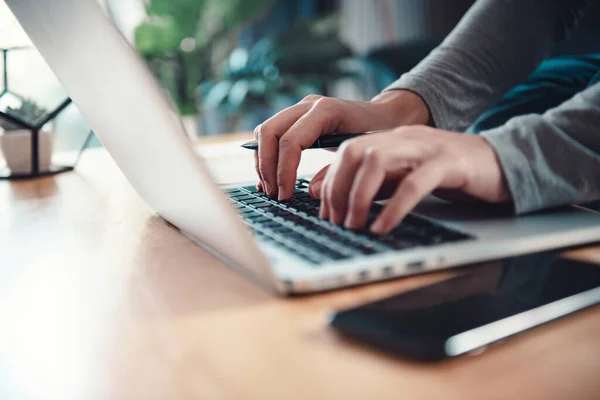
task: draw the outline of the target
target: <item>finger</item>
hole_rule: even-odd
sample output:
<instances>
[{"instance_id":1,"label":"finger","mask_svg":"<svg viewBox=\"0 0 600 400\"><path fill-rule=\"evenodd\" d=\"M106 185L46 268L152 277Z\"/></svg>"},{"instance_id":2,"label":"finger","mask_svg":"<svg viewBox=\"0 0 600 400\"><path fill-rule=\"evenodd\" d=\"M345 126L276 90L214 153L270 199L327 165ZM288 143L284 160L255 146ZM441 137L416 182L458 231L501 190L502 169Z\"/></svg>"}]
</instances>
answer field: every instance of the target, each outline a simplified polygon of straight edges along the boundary
<instances>
[{"instance_id":1,"label":"finger","mask_svg":"<svg viewBox=\"0 0 600 400\"><path fill-rule=\"evenodd\" d=\"M259 192L263 192L264 190L263 186L261 182L258 182L256 185L256 187Z\"/></svg>"},{"instance_id":2,"label":"finger","mask_svg":"<svg viewBox=\"0 0 600 400\"><path fill-rule=\"evenodd\" d=\"M323 180L323 184L321 187L321 192L319 196L321 200L319 215L320 219L328 219L329 217L329 205L327 202L326 196L324 195L325 185L325 180Z\"/></svg>"},{"instance_id":3,"label":"finger","mask_svg":"<svg viewBox=\"0 0 600 400\"><path fill-rule=\"evenodd\" d=\"M332 170L335 166L331 164L323 178L319 196L321 200L319 217L326 220L330 218L330 205L326 194L328 186L330 182L330 177Z\"/></svg>"},{"instance_id":4,"label":"finger","mask_svg":"<svg viewBox=\"0 0 600 400\"><path fill-rule=\"evenodd\" d=\"M334 99L322 98L287 131L279 141L279 152L277 173L277 177L279 196L280 200L289 199L293 193L297 172L301 157L301 152L308 147L323 134L334 131L340 118L337 103Z\"/></svg>"},{"instance_id":5,"label":"finger","mask_svg":"<svg viewBox=\"0 0 600 400\"><path fill-rule=\"evenodd\" d=\"M380 155L376 152L372 150L368 150L358 171L349 194L348 211L344 224L346 228L355 230L364 226L368 218L371 206L385 180L386 175Z\"/></svg>"},{"instance_id":6,"label":"finger","mask_svg":"<svg viewBox=\"0 0 600 400\"><path fill-rule=\"evenodd\" d=\"M376 234L385 234L390 232L423 198L429 194L442 182L444 174L444 164L438 161L434 160L423 165L405 177L392 197L385 206L369 230Z\"/></svg>"},{"instance_id":7,"label":"finger","mask_svg":"<svg viewBox=\"0 0 600 400\"><path fill-rule=\"evenodd\" d=\"M336 225L341 225L344 221L347 211L350 193L357 171L360 167L365 156L365 149L358 145L357 142L351 140L343 144L340 149L339 156L330 172L331 182L327 185L327 189L325 195L329 204L330 218L331 222Z\"/></svg>"},{"instance_id":8,"label":"finger","mask_svg":"<svg viewBox=\"0 0 600 400\"><path fill-rule=\"evenodd\" d=\"M259 161L258 166L260 175L265 187L266 193L270 196L276 195L277 191L277 175L278 153L278 146L279 138L283 136L300 117L310 110L310 104L304 103L299 103L282 111L258 126L255 131L259 145L258 156Z\"/></svg>"},{"instance_id":9,"label":"finger","mask_svg":"<svg viewBox=\"0 0 600 400\"><path fill-rule=\"evenodd\" d=\"M259 146L258 150L255 152L256 156L257 170L266 194L270 196L274 195L276 180L273 165L276 165L277 161L277 137L268 131L265 131L262 124L255 129L257 139Z\"/></svg>"},{"instance_id":10,"label":"finger","mask_svg":"<svg viewBox=\"0 0 600 400\"><path fill-rule=\"evenodd\" d=\"M323 180L327 173L329 169L330 165L327 165L318 172L312 179L309 185L309 193L312 197L316 199L320 199L321 191Z\"/></svg>"},{"instance_id":11,"label":"finger","mask_svg":"<svg viewBox=\"0 0 600 400\"><path fill-rule=\"evenodd\" d=\"M261 174L260 172L259 163L258 151L254 151L255 170L256 170L258 177L257 189L261 190L261 191L264 190L264 186ZM260 189L259 188L260 185Z\"/></svg>"}]
</instances>

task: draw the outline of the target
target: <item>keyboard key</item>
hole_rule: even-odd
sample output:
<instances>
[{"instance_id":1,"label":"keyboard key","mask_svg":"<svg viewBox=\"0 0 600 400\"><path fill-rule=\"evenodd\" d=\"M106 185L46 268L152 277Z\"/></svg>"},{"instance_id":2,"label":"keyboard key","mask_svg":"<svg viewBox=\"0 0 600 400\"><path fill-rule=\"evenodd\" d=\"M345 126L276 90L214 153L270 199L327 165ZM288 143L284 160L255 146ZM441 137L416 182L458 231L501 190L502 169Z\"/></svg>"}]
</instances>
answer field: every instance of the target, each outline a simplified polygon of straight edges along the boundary
<instances>
[{"instance_id":1,"label":"keyboard key","mask_svg":"<svg viewBox=\"0 0 600 400\"><path fill-rule=\"evenodd\" d=\"M255 213L255 215L249 215L251 216L245 215L245 217L253 222L258 223L263 223L271 220L271 219L259 213Z\"/></svg>"},{"instance_id":2,"label":"keyboard key","mask_svg":"<svg viewBox=\"0 0 600 400\"><path fill-rule=\"evenodd\" d=\"M421 217L410 214L388 235L381 237L372 234L366 229L356 232L352 232L318 219L320 201L313 198L302 189L308 188L308 180L298 180L293 198L286 202L278 203L252 186L241 189L231 189L226 191L229 198L244 220L255 232L257 238L276 245L316 266L325 262L343 259L358 255L371 255L386 251L401 250L418 246L426 246L471 239L472 237ZM374 221L383 207L375 203L371 209L368 220L369 225Z\"/></svg>"},{"instance_id":3,"label":"keyboard key","mask_svg":"<svg viewBox=\"0 0 600 400\"><path fill-rule=\"evenodd\" d=\"M238 200L246 204L251 205L256 204L260 204L265 202L263 199L252 196L248 198L244 198L238 199Z\"/></svg>"},{"instance_id":4,"label":"keyboard key","mask_svg":"<svg viewBox=\"0 0 600 400\"><path fill-rule=\"evenodd\" d=\"M313 199L312 197L310 197L306 198L300 199L300 203L301 202L308 205L319 208L321 203L321 201L317 199Z\"/></svg>"},{"instance_id":5,"label":"keyboard key","mask_svg":"<svg viewBox=\"0 0 600 400\"><path fill-rule=\"evenodd\" d=\"M303 206L305 203L295 199L292 199L285 203L288 207L296 208L300 206Z\"/></svg>"},{"instance_id":6,"label":"keyboard key","mask_svg":"<svg viewBox=\"0 0 600 400\"><path fill-rule=\"evenodd\" d=\"M246 201L256 199L256 197L252 195L246 193L242 193L242 194L231 196L237 201Z\"/></svg>"},{"instance_id":7,"label":"keyboard key","mask_svg":"<svg viewBox=\"0 0 600 400\"><path fill-rule=\"evenodd\" d=\"M247 208L242 208L237 211L242 214L245 218L250 215L251 215L256 212L252 209L250 208L245 207Z\"/></svg>"},{"instance_id":8,"label":"keyboard key","mask_svg":"<svg viewBox=\"0 0 600 400\"><path fill-rule=\"evenodd\" d=\"M261 211L265 212L266 213L272 214L282 209L269 203L266 204L268 205L262 206L262 205L259 207Z\"/></svg>"},{"instance_id":9,"label":"keyboard key","mask_svg":"<svg viewBox=\"0 0 600 400\"><path fill-rule=\"evenodd\" d=\"M257 209L264 210L272 207L275 208L279 208L272 205L274 204L265 201L263 200L259 200L261 201L257 201L249 203L247 202L246 204L250 205L255 208Z\"/></svg>"},{"instance_id":10,"label":"keyboard key","mask_svg":"<svg viewBox=\"0 0 600 400\"><path fill-rule=\"evenodd\" d=\"M256 217L257 218L262 217L262 214L259 213L251 209L247 210L242 210L242 214L244 218L249 220L254 221Z\"/></svg>"},{"instance_id":11,"label":"keyboard key","mask_svg":"<svg viewBox=\"0 0 600 400\"><path fill-rule=\"evenodd\" d=\"M305 203L304 203L297 205L295 208L300 211L312 211L316 209L318 210L318 208Z\"/></svg>"},{"instance_id":12,"label":"keyboard key","mask_svg":"<svg viewBox=\"0 0 600 400\"><path fill-rule=\"evenodd\" d=\"M312 196L310 194L303 192L302 193L294 196L295 199L302 201L313 200Z\"/></svg>"},{"instance_id":13,"label":"keyboard key","mask_svg":"<svg viewBox=\"0 0 600 400\"><path fill-rule=\"evenodd\" d=\"M260 191L255 187L257 186L246 186L248 187L244 187L244 189L252 193L262 193L264 192Z\"/></svg>"}]
</instances>

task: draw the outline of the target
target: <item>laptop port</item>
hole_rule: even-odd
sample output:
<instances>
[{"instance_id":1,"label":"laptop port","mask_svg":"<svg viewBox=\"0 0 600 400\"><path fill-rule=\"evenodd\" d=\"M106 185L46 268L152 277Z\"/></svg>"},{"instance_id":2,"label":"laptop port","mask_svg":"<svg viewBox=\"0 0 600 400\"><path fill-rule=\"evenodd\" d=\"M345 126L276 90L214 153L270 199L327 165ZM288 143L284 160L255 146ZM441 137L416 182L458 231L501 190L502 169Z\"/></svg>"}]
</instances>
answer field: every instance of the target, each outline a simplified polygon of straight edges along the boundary
<instances>
[{"instance_id":1,"label":"laptop port","mask_svg":"<svg viewBox=\"0 0 600 400\"><path fill-rule=\"evenodd\" d=\"M424 266L424 261L414 261L406 264L407 269L412 270L422 270Z\"/></svg>"},{"instance_id":2,"label":"laptop port","mask_svg":"<svg viewBox=\"0 0 600 400\"><path fill-rule=\"evenodd\" d=\"M361 271L359 274L359 280L363 281L367 281L368 280L369 272L365 270L366 271Z\"/></svg>"}]
</instances>

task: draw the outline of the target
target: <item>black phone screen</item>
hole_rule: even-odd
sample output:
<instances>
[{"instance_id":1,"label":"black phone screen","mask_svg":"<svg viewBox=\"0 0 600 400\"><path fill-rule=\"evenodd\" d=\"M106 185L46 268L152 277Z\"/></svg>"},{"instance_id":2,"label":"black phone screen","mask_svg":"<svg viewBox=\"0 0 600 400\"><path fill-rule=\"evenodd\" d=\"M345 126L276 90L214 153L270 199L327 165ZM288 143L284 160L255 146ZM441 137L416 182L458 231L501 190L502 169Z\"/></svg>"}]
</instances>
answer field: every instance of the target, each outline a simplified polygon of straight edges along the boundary
<instances>
[{"instance_id":1,"label":"black phone screen","mask_svg":"<svg viewBox=\"0 0 600 400\"><path fill-rule=\"evenodd\" d=\"M561 258L556 253L538 253L484 264L473 271L448 280L356 308L337 313L332 320L332 326L347 335L405 356L426 360L436 360L465 353L600 302L600 266L583 262Z\"/></svg>"}]
</instances>

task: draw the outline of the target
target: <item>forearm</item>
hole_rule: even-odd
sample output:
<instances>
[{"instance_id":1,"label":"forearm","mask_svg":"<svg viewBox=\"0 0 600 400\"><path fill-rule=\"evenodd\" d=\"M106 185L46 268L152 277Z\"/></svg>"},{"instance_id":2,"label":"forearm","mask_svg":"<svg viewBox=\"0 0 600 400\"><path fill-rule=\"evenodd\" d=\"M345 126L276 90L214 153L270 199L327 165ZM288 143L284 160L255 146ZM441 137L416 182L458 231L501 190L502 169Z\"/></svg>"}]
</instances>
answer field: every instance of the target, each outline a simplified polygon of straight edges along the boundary
<instances>
[{"instance_id":1,"label":"forearm","mask_svg":"<svg viewBox=\"0 0 600 400\"><path fill-rule=\"evenodd\" d=\"M516 214L520 214L545 208L572 203L580 203L600 199L600 84L596 84L554 109L550 110L543 115L529 115L513 118L505 125L481 134L495 149L502 166L513 200Z\"/></svg>"},{"instance_id":2,"label":"forearm","mask_svg":"<svg viewBox=\"0 0 600 400\"><path fill-rule=\"evenodd\" d=\"M567 32L573 27L587 5L588 0L479 0L442 44L416 67L393 84L388 89L406 89L418 94L430 108L432 124L439 128L457 131L463 131L484 111L494 104L509 89L525 79L550 52L555 42L564 38Z\"/></svg>"}]
</instances>

